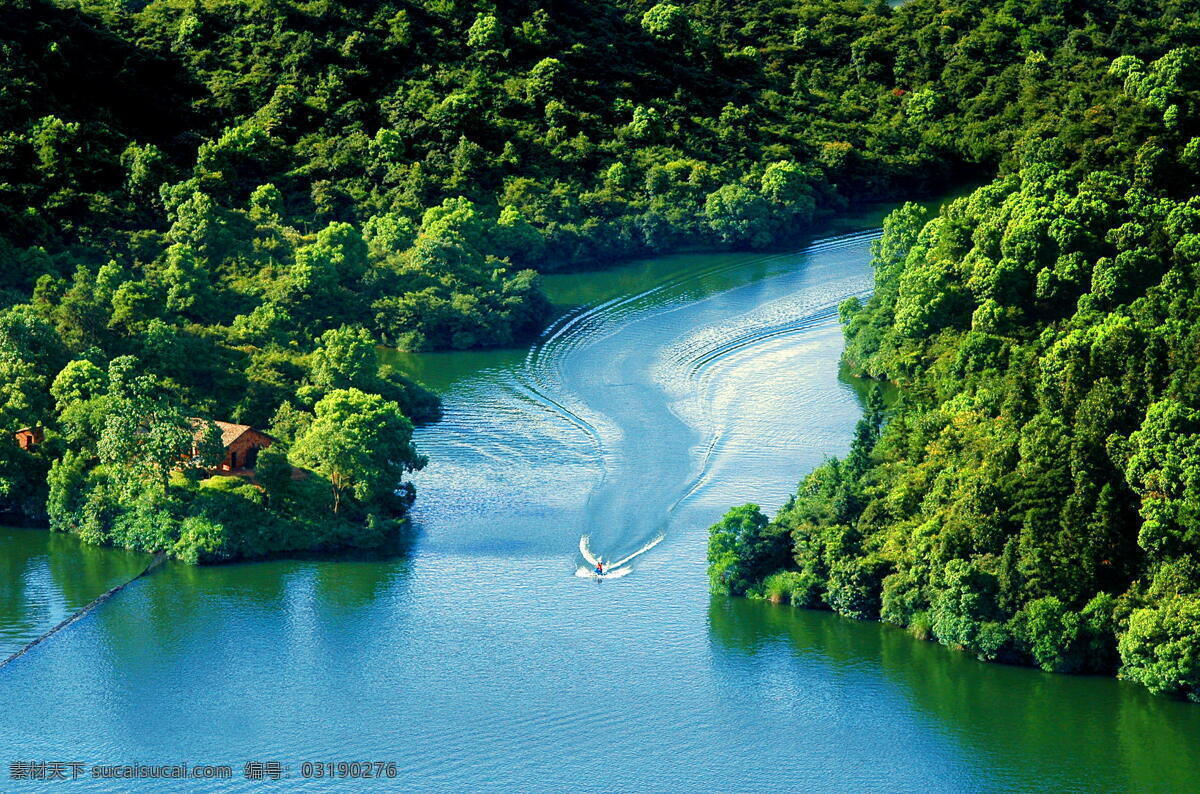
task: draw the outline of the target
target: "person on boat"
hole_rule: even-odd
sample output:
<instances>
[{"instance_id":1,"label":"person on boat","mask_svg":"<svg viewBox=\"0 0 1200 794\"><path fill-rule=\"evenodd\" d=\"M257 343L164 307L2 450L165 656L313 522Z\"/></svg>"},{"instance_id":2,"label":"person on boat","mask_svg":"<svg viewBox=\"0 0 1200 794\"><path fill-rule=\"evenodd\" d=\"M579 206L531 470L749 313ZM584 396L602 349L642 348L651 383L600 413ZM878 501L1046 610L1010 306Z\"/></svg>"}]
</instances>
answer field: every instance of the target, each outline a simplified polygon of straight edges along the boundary
<instances>
[{"instance_id":1,"label":"person on boat","mask_svg":"<svg viewBox=\"0 0 1200 794\"><path fill-rule=\"evenodd\" d=\"M595 572L598 575L603 575L604 571L604 565L602 559L597 561Z\"/></svg>"}]
</instances>

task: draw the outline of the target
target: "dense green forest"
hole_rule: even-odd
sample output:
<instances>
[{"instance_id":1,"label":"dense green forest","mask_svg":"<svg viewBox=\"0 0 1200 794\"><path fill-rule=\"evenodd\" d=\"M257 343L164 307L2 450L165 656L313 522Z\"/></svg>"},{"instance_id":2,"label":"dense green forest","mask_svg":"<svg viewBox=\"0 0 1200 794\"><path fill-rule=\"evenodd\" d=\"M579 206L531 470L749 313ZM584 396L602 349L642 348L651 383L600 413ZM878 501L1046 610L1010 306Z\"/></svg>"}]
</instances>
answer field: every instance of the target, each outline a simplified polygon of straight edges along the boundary
<instances>
[{"instance_id":1,"label":"dense green forest","mask_svg":"<svg viewBox=\"0 0 1200 794\"><path fill-rule=\"evenodd\" d=\"M537 272L686 247L768 247L800 238L815 218L857 199L916 194L958 176L969 162L989 169L1012 144L997 130L980 132L968 150L938 122L939 98L900 87L926 84L936 72L919 61L896 62L887 39L910 24L881 2L746 3L534 2L214 0L9 0L0 14L0 432L40 427L42 443L0 450L0 495L7 520L41 520L89 539L207 562L293 549L375 543L393 529L414 495L400 478L426 461L411 445L411 425L438 418L437 397L379 364L375 345L421 350L511 344L538 332L548 315ZM252 424L278 439L252 480L205 476L220 455L215 428L193 418ZM311 476L289 478L293 464Z\"/></svg>"},{"instance_id":2,"label":"dense green forest","mask_svg":"<svg viewBox=\"0 0 1200 794\"><path fill-rule=\"evenodd\" d=\"M1200 49L1200 7L1187 2L994 4L975 10L953 34L943 26L910 30L915 42L934 41L944 71L931 86L944 122L994 141L1012 137L1012 158L1002 158L999 178L931 215L913 203L892 214L874 251L875 291L865 303L853 298L841 307L847 345L843 360L856 373L899 385L899 401L887 409L879 391L872 395L848 455L814 470L773 520L750 504L732 510L710 532L709 561L713 589L888 622L985 659L1037 665L1046 671L1116 673L1151 689L1200 702L1200 200ZM1004 129L974 126L974 102L942 91L958 57L977 62L975 84L997 87L991 110ZM1019 66L1004 67L989 43L1021 58ZM916 0L900 14L920 15L939 4ZM1015 13L1036 5L1036 18Z\"/></svg>"},{"instance_id":3,"label":"dense green forest","mask_svg":"<svg viewBox=\"0 0 1200 794\"><path fill-rule=\"evenodd\" d=\"M815 471L775 519L738 507L712 532L713 587L888 621L988 659L1031 662L1050 670L1117 671L1154 689L1200 699L1200 388L1195 325L1200 208L1191 198L1200 177L1200 8L1185 0L992 2L821 0L518 2L298 0L9 0L0 12L0 431L45 428L37 446L0 445L0 491L6 511L102 542L208 562L304 548L375 544L395 530L414 494L401 478L426 462L412 443L412 425L438 418L437 397L379 364L377 345L419 350L511 344L537 333L548 315L537 272L686 247L772 247L798 240L820 216L859 200L919 195L957 178L999 178L931 219L912 206L892 216L877 251L875 296L843 307L851 368L902 387L892 411L873 399L850 454ZM193 417L255 424L279 440L260 454L255 480L204 475L219 453L216 428Z\"/></svg>"}]
</instances>

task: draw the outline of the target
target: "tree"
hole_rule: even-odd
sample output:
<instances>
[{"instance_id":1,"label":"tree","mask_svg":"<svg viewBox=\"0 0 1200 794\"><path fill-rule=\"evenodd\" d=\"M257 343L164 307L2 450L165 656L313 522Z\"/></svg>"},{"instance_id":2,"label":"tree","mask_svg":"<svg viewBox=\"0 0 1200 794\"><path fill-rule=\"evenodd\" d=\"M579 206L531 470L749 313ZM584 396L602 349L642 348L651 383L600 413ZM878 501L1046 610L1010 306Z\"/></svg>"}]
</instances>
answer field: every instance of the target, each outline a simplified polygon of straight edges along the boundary
<instances>
[{"instance_id":1,"label":"tree","mask_svg":"<svg viewBox=\"0 0 1200 794\"><path fill-rule=\"evenodd\" d=\"M1131 615L1127 632L1121 636L1118 646L1122 662L1121 676L1145 685L1154 693L1165 693L1200 703L1200 598L1176 596L1157 606L1137 610Z\"/></svg>"},{"instance_id":2,"label":"tree","mask_svg":"<svg viewBox=\"0 0 1200 794\"><path fill-rule=\"evenodd\" d=\"M167 249L166 265L162 273L163 283L166 288L166 308L175 314L193 318L207 318L211 316L211 310L209 304L211 285L209 275L201 265L192 249L187 244L174 244Z\"/></svg>"},{"instance_id":3,"label":"tree","mask_svg":"<svg viewBox=\"0 0 1200 794\"><path fill-rule=\"evenodd\" d=\"M279 511L291 496L292 488L292 470L286 445L282 443L275 443L259 451L255 468L255 478L263 487L267 495L269 505L274 510Z\"/></svg>"},{"instance_id":4,"label":"tree","mask_svg":"<svg viewBox=\"0 0 1200 794\"><path fill-rule=\"evenodd\" d=\"M291 402L285 401L278 408L271 420L270 427L270 434L289 445L303 434L314 418L312 414L306 411L296 408Z\"/></svg>"},{"instance_id":5,"label":"tree","mask_svg":"<svg viewBox=\"0 0 1200 794\"><path fill-rule=\"evenodd\" d=\"M50 392L55 401L61 427L65 436L70 442L93 448L98 441L103 428L108 407L105 397L107 381L105 372L90 360L80 359L69 362L58 374L51 385Z\"/></svg>"},{"instance_id":6,"label":"tree","mask_svg":"<svg viewBox=\"0 0 1200 794\"><path fill-rule=\"evenodd\" d=\"M705 202L704 214L710 227L722 241L735 244L748 244L754 247L763 247L770 244L772 237L769 225L769 213L766 201L759 195L739 184L731 184L722 187L708 196Z\"/></svg>"},{"instance_id":7,"label":"tree","mask_svg":"<svg viewBox=\"0 0 1200 794\"><path fill-rule=\"evenodd\" d=\"M412 425L394 402L352 388L333 391L315 405L315 419L295 442L290 457L298 465L310 468L328 478L332 491L334 513L339 512L344 495L350 494L361 504L383 503L400 485L403 474L422 468L427 461L412 444Z\"/></svg>"},{"instance_id":8,"label":"tree","mask_svg":"<svg viewBox=\"0 0 1200 794\"><path fill-rule=\"evenodd\" d=\"M166 494L171 472L178 469L196 469L212 467L223 457L220 431L212 422L191 420L182 409L152 377L137 374L139 367L136 358L125 356L113 360L109 365L108 410L98 444L99 460L110 467L122 484L125 495L132 495L140 481L157 484L160 494Z\"/></svg>"},{"instance_id":9,"label":"tree","mask_svg":"<svg viewBox=\"0 0 1200 794\"><path fill-rule=\"evenodd\" d=\"M760 512L757 505L747 504L729 510L719 523L710 528L707 555L709 567L710 586L714 593L742 595L765 576L785 566L790 555L790 537L783 528L770 524L766 516Z\"/></svg>"},{"instance_id":10,"label":"tree","mask_svg":"<svg viewBox=\"0 0 1200 794\"><path fill-rule=\"evenodd\" d=\"M175 186L163 186L162 191L172 225L168 233L169 242L187 244L198 258L217 260L229 244L228 217L208 194L195 189L194 185L186 182Z\"/></svg>"},{"instance_id":11,"label":"tree","mask_svg":"<svg viewBox=\"0 0 1200 794\"><path fill-rule=\"evenodd\" d=\"M998 616L995 601L998 586L994 576L980 569L977 564L960 559L953 559L946 564L944 574L945 584L933 599L931 612L934 633L941 642L973 651L986 658L993 658L998 647L991 629Z\"/></svg>"},{"instance_id":12,"label":"tree","mask_svg":"<svg viewBox=\"0 0 1200 794\"><path fill-rule=\"evenodd\" d=\"M1079 615L1067 609L1056 596L1048 596L1030 602L1014 621L1016 634L1040 668L1048 672L1074 672L1082 667L1078 645L1082 628Z\"/></svg>"},{"instance_id":13,"label":"tree","mask_svg":"<svg viewBox=\"0 0 1200 794\"><path fill-rule=\"evenodd\" d=\"M325 332L320 338L318 347L313 354L310 377L313 385L322 393L353 387L369 391L378 379L378 356L374 340L366 330L360 327L343 326Z\"/></svg>"},{"instance_id":14,"label":"tree","mask_svg":"<svg viewBox=\"0 0 1200 794\"><path fill-rule=\"evenodd\" d=\"M557 58L547 57L538 62L530 71L526 83L528 96L531 101L543 103L556 97L561 90L566 80L566 68Z\"/></svg>"},{"instance_id":15,"label":"tree","mask_svg":"<svg viewBox=\"0 0 1200 794\"><path fill-rule=\"evenodd\" d=\"M155 207L160 205L158 190L164 179L166 168L166 157L160 149L152 144L141 146L132 142L121 155L121 162L126 171L126 188L132 197L149 207Z\"/></svg>"},{"instance_id":16,"label":"tree","mask_svg":"<svg viewBox=\"0 0 1200 794\"><path fill-rule=\"evenodd\" d=\"M495 50L503 47L503 33L500 23L494 15L481 13L475 19L468 31L467 42L472 49L479 50Z\"/></svg>"},{"instance_id":17,"label":"tree","mask_svg":"<svg viewBox=\"0 0 1200 794\"><path fill-rule=\"evenodd\" d=\"M54 328L29 306L16 306L0 312L0 428L8 434L22 427L46 423L49 417L51 404L48 388L50 380L66 360L66 351Z\"/></svg>"},{"instance_id":18,"label":"tree","mask_svg":"<svg viewBox=\"0 0 1200 794\"><path fill-rule=\"evenodd\" d=\"M659 3L646 11L641 20L641 25L646 32L655 37L670 41L686 41L691 32L690 21L685 11L678 6L668 3Z\"/></svg>"},{"instance_id":19,"label":"tree","mask_svg":"<svg viewBox=\"0 0 1200 794\"><path fill-rule=\"evenodd\" d=\"M515 262L535 262L540 258L544 242L542 236L516 207L507 204L501 210L493 236L497 256L510 258Z\"/></svg>"},{"instance_id":20,"label":"tree","mask_svg":"<svg viewBox=\"0 0 1200 794\"><path fill-rule=\"evenodd\" d=\"M786 213L788 219L796 219L806 222L811 220L816 205L811 186L812 176L808 170L796 162L788 161L777 161L769 164L764 171L761 181L761 195Z\"/></svg>"},{"instance_id":21,"label":"tree","mask_svg":"<svg viewBox=\"0 0 1200 794\"><path fill-rule=\"evenodd\" d=\"M1130 436L1130 455L1124 469L1129 482L1142 499L1141 514L1144 519L1138 542L1152 559L1158 561L1186 552L1193 553L1200 549L1200 413L1174 400L1160 400L1149 407L1139 430Z\"/></svg>"}]
</instances>

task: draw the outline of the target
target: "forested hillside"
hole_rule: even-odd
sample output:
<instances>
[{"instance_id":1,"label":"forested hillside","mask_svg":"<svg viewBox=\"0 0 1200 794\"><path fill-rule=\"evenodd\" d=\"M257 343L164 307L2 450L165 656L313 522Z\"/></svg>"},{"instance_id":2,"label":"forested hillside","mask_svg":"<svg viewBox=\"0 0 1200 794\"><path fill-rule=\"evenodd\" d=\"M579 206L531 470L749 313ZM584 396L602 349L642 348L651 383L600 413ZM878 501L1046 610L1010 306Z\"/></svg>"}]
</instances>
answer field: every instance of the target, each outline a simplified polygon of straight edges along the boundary
<instances>
[{"instance_id":1,"label":"forested hillside","mask_svg":"<svg viewBox=\"0 0 1200 794\"><path fill-rule=\"evenodd\" d=\"M409 441L412 423L437 418L436 397L378 364L375 344L418 350L511 344L537 333L548 313L536 271L690 246L767 247L799 238L817 216L857 199L916 193L959 174L969 160L989 167L1006 145L967 150L919 115L906 87L928 79L915 73L900 80L888 37L907 26L882 3L682 5L629 2L298 2L286 0L12 0L0 6L0 382L0 432L45 440L0 451L0 496L9 519L45 520L90 539L210 561L301 547L375 543L404 511L412 491L391 495L402 474L424 463ZM194 417L256 425L278 440L253 482L204 475L220 452ZM307 480L286 477L292 463L309 471Z\"/></svg>"},{"instance_id":2,"label":"forested hillside","mask_svg":"<svg viewBox=\"0 0 1200 794\"><path fill-rule=\"evenodd\" d=\"M1035 664L1048 671L1117 673L1157 691L1200 701L1200 214L1200 51L1195 48L1198 12L1176 3L1140 4L1159 19L1139 20L1122 4L1071 4L1060 7L1081 16L1058 27L1052 14L1030 28L1015 25L1002 6L983 12L974 25L1023 35L1022 89L996 110L1016 143L999 179L929 216L915 204L893 213L875 250L876 290L865 303L853 299L841 307L847 342L844 360L854 372L899 384L900 400L890 413L875 394L848 456L817 468L772 521L751 504L733 510L712 531L709 557L713 588L886 621L985 659ZM1029 114L1022 96L1058 96L1054 110ZM1134 45L1137 30L1149 47Z\"/></svg>"}]
</instances>

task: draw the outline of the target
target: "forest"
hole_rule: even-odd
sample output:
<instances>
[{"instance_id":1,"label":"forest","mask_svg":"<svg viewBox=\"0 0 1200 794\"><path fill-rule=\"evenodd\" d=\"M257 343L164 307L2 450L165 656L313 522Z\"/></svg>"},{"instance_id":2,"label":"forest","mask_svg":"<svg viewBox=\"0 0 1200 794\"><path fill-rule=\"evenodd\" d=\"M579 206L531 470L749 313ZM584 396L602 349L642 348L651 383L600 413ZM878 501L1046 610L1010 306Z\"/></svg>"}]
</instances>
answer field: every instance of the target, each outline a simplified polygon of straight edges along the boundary
<instances>
[{"instance_id":1,"label":"forest","mask_svg":"<svg viewBox=\"0 0 1200 794\"><path fill-rule=\"evenodd\" d=\"M857 375L899 387L894 405L875 387L848 454L816 468L774 518L750 503L731 510L710 532L709 569L713 590L883 621L985 660L1035 665L1046 671L1113 674L1160 692L1200 703L1200 200L1200 51L1196 47L1200 9L1191 3L994 4L967 15L958 29L912 27L909 47L882 50L899 58L925 40L933 44L934 82L901 87L934 92L938 126L999 141L1011 135L1011 155L998 159L996 179L932 214L912 203L892 213L874 250L875 290L868 299L843 303L846 366ZM983 88L1001 132L973 119L979 100L943 87L970 83ZM916 20L940 4L916 0L895 14ZM1038 17L1021 17L1020 11L1036 4ZM1002 50L1021 60L1004 66Z\"/></svg>"},{"instance_id":2,"label":"forest","mask_svg":"<svg viewBox=\"0 0 1200 794\"><path fill-rule=\"evenodd\" d=\"M875 294L842 306L850 370L899 387L896 404L872 397L849 454L817 468L773 519L747 504L712 529L709 558L713 589L890 622L985 659L1038 665L1046 670L1115 673L1158 691L1200 700L1200 337L1196 337L1200 156L1200 8L1188 0L991 2L826 0L471 2L460 0L10 0L0 11L0 431L38 430L37 445L0 444L0 502L7 520L42 523L87 539L206 563L297 550L376 545L396 531L415 495L404 476L427 463L412 441L413 426L438 419L438 397L379 363L379 347L430 350L517 344L534 336L551 315L538 273L687 248L776 248L802 239L820 219L859 201L921 197L959 180L987 184L932 217L913 204L892 215L875 252ZM214 420L255 425L277 440L260 455L254 480L206 475L221 452Z\"/></svg>"},{"instance_id":3,"label":"forest","mask_svg":"<svg viewBox=\"0 0 1200 794\"><path fill-rule=\"evenodd\" d=\"M40 523L87 539L205 563L296 550L376 545L396 530L415 494L403 477L427 462L411 442L412 427L439 418L437 396L382 365L380 346L416 351L519 344L538 332L550 315L538 273L687 248L767 248L802 238L816 219L858 200L921 194L970 170L943 132L917 125L875 39L906 24L881 2L697 4L629 2L360 2L341 0L11 0L0 8L0 432L16 442L0 445L0 511L8 522ZM208 475L221 456L216 421L254 426L274 438L250 479ZM972 158L993 160L1008 144L998 140Z\"/></svg>"}]
</instances>

